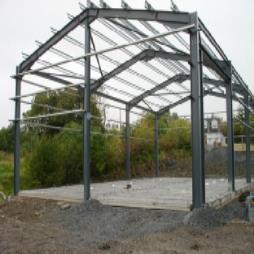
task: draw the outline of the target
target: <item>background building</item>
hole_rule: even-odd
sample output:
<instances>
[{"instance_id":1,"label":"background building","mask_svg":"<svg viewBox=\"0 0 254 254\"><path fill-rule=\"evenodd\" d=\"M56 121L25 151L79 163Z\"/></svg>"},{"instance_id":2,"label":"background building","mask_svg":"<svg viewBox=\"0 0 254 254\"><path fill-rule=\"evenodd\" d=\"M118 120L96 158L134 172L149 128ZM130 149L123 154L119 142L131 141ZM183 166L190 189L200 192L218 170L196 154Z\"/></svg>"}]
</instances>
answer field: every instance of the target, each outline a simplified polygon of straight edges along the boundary
<instances>
[{"instance_id":1,"label":"background building","mask_svg":"<svg viewBox=\"0 0 254 254\"><path fill-rule=\"evenodd\" d=\"M206 148L222 147L226 146L225 136L223 134L220 128L221 120L220 118L217 118L213 116L209 118L207 118L204 120L205 138L205 145L208 147Z\"/></svg>"}]
</instances>

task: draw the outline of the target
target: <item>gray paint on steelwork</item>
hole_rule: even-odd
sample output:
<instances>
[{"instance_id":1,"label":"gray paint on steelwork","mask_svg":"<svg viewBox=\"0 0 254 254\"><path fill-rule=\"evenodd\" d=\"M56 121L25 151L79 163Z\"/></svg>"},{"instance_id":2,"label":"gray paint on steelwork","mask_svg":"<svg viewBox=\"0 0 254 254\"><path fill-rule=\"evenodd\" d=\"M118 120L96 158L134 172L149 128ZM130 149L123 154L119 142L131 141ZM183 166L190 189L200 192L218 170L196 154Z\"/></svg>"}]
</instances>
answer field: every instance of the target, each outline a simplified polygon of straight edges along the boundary
<instances>
[{"instance_id":1,"label":"gray paint on steelwork","mask_svg":"<svg viewBox=\"0 0 254 254\"><path fill-rule=\"evenodd\" d=\"M188 79L188 75L178 74L180 75L176 75L169 79L165 81L151 89L146 91L140 95L134 98L130 101L129 102L130 106L132 107L136 105L146 97L147 97L153 94L157 91L167 87L169 85L175 82L179 82L179 83L183 82Z\"/></svg>"},{"instance_id":2,"label":"gray paint on steelwork","mask_svg":"<svg viewBox=\"0 0 254 254\"><path fill-rule=\"evenodd\" d=\"M203 172L204 174L203 166L204 166L202 161L203 157L202 150L203 146L202 145L203 140L202 131L202 105L203 101L201 99L202 95L201 88L202 90L201 73L200 50L199 30L198 32L199 26L197 13L192 14L192 20L196 26L190 33L190 42L191 64L191 116L192 138L192 190L193 208L198 208L204 206L204 193Z\"/></svg>"},{"instance_id":3,"label":"gray paint on steelwork","mask_svg":"<svg viewBox=\"0 0 254 254\"><path fill-rule=\"evenodd\" d=\"M154 155L155 171L155 176L159 177L158 176L160 175L159 160L159 141L158 143L159 139L159 117L157 113L155 113L154 116L155 116L154 123Z\"/></svg>"},{"instance_id":4,"label":"gray paint on steelwork","mask_svg":"<svg viewBox=\"0 0 254 254\"><path fill-rule=\"evenodd\" d=\"M202 170L202 192L203 190L202 199L202 203L204 204L206 203L205 196L206 198L206 194L205 189L206 191L205 184L205 152L204 125L204 98L203 73L203 53L201 49L200 50L199 54L200 64L200 79L201 85L200 90L201 98L200 96L201 106L200 104L201 110L201 116L200 114L201 120L201 152ZM199 34L199 40L201 43L201 38Z\"/></svg>"},{"instance_id":5,"label":"gray paint on steelwork","mask_svg":"<svg viewBox=\"0 0 254 254\"><path fill-rule=\"evenodd\" d=\"M125 135L125 170L126 178L129 179L131 178L131 167L130 163L131 158L130 141L130 108L127 104L126 107L126 118Z\"/></svg>"},{"instance_id":6,"label":"gray paint on steelwork","mask_svg":"<svg viewBox=\"0 0 254 254\"><path fill-rule=\"evenodd\" d=\"M88 12L84 11L77 16L59 31L46 42L33 53L24 61L20 64L20 71L22 71L22 72L29 69L38 58L44 54L47 50L58 42L66 35L71 31L74 29L87 18L87 13Z\"/></svg>"},{"instance_id":7,"label":"gray paint on steelwork","mask_svg":"<svg viewBox=\"0 0 254 254\"><path fill-rule=\"evenodd\" d=\"M250 148L251 144L250 133L250 128L248 127L250 125L250 112L245 106L245 122L248 126L246 126L245 127L245 134L246 154L246 166L245 164L246 172L246 181L247 183L251 183L251 174L252 176L251 167L251 152ZM249 106L250 102L249 97L246 93L246 95L244 99L246 106L250 107Z\"/></svg>"},{"instance_id":8,"label":"gray paint on steelwork","mask_svg":"<svg viewBox=\"0 0 254 254\"><path fill-rule=\"evenodd\" d=\"M90 126L91 122L90 103L90 78L91 70L90 61L90 57L85 58L85 77L84 96L83 94L84 102L83 135L83 166L84 188L84 200L86 201L90 199ZM85 54L91 53L90 52L90 42L91 40L90 35L90 31L89 22L87 18L85 21Z\"/></svg>"},{"instance_id":9,"label":"gray paint on steelwork","mask_svg":"<svg viewBox=\"0 0 254 254\"><path fill-rule=\"evenodd\" d=\"M165 58L167 59L174 60L189 61L189 57L187 54L183 54L166 52L155 50L150 49L146 49L125 62L113 70L94 82L91 87L92 91L96 90L105 82L120 73L124 71L139 61L148 61L154 58Z\"/></svg>"},{"instance_id":10,"label":"gray paint on steelwork","mask_svg":"<svg viewBox=\"0 0 254 254\"><path fill-rule=\"evenodd\" d=\"M234 139L233 120L233 113L232 96L233 98L232 92L232 88L231 77L228 82L228 86L226 88L226 101L227 121L227 161L228 179L229 187L233 192L235 189L235 169L234 150ZM229 68L228 66L228 73L232 72L231 68L231 64Z\"/></svg>"},{"instance_id":11,"label":"gray paint on steelwork","mask_svg":"<svg viewBox=\"0 0 254 254\"><path fill-rule=\"evenodd\" d=\"M190 24L190 17L189 13L183 13L185 12L178 13L167 11L158 11L136 10L133 9L131 10L116 8L112 9L102 8L95 8L91 9L88 9L88 15L92 17L92 16L98 18L106 18L104 19L113 18L130 19L137 20L152 21L156 21L167 24L174 24L179 26L184 25Z\"/></svg>"},{"instance_id":12,"label":"gray paint on steelwork","mask_svg":"<svg viewBox=\"0 0 254 254\"><path fill-rule=\"evenodd\" d=\"M16 119L20 119L21 111L21 104L19 96L21 95L21 78L19 78L17 77L15 81L16 83L15 92L15 96L17 97L15 100L15 118L14 125L15 135L14 140L15 138L14 151L14 195L18 195L18 194L20 190L20 121ZM19 67L16 68L16 73L20 72L19 71Z\"/></svg>"},{"instance_id":13,"label":"gray paint on steelwork","mask_svg":"<svg viewBox=\"0 0 254 254\"><path fill-rule=\"evenodd\" d=\"M177 106L186 102L191 99L191 96L187 96L185 97L184 97L176 102L173 103L161 109L157 112L160 116L166 113L171 109Z\"/></svg>"},{"instance_id":14,"label":"gray paint on steelwork","mask_svg":"<svg viewBox=\"0 0 254 254\"><path fill-rule=\"evenodd\" d=\"M20 71L22 72L29 69L37 59L41 56L50 48L62 39L66 35L78 26L83 22L89 17L98 18L116 18L137 19L141 19L151 21L158 21L162 22L180 24L178 25L185 24L189 24L189 14L187 13L176 14L172 11L170 16L168 11L152 11L148 12L145 10L137 10L129 11L121 9L101 9L95 8L97 9L87 9L82 12L72 20L39 48L24 61L20 65Z\"/></svg>"}]
</instances>

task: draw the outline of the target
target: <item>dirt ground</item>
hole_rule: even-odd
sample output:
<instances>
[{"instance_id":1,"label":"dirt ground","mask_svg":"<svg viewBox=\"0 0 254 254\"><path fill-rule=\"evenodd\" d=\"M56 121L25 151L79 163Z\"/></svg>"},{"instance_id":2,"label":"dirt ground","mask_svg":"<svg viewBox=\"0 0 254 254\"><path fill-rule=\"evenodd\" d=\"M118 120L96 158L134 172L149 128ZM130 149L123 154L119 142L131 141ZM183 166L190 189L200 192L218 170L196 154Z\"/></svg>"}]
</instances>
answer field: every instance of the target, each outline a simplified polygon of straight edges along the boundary
<instances>
[{"instance_id":1,"label":"dirt ground","mask_svg":"<svg viewBox=\"0 0 254 254\"><path fill-rule=\"evenodd\" d=\"M238 215L243 213L239 204L234 204L225 209L227 215L231 210L238 211L230 214L229 219L219 223L210 222L209 227L194 226L184 223L187 214L182 212L120 208L115 208L102 205L94 200L90 205L78 204L69 204L39 199L15 198L0 206L0 254L13 253L135 253L233 253L254 253L254 225L244 221ZM216 217L216 213L211 215Z\"/></svg>"}]
</instances>

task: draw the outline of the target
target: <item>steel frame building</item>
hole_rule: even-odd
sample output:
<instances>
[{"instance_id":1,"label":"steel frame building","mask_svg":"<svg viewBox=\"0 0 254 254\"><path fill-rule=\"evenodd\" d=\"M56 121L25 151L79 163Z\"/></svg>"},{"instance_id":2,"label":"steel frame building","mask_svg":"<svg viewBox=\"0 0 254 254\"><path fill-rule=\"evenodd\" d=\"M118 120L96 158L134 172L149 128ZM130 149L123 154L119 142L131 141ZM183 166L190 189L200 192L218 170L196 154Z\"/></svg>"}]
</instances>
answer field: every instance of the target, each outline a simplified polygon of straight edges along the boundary
<instances>
[{"instance_id":1,"label":"steel frame building","mask_svg":"<svg viewBox=\"0 0 254 254\"><path fill-rule=\"evenodd\" d=\"M88 7L81 6L82 12L74 17L69 15L70 20L59 32L53 29L54 35L42 44L17 67L14 77L16 81L15 106L15 117L14 122L15 130L14 171L14 193L18 195L20 188L20 133L22 122L31 121L41 118L65 114L79 113L83 114L83 150L84 200L90 199L90 122L93 117L90 111L90 98L93 93L97 95L124 105L126 110L125 147L126 162L125 167L127 179L131 177L130 166L130 111L135 108L154 114L154 128L155 174L159 175L158 121L160 117L171 109L187 101L191 102L192 158L192 195L194 208L202 207L205 203L205 190L203 104L203 98L208 95L226 99L227 115L227 168L230 190L235 191L235 176L233 130L233 120L232 103L234 99L245 108L245 120L244 124L246 131L246 182L251 183L250 150L250 133L251 129L249 117L252 112L253 95L237 71L196 13L181 12L175 8L171 11L156 11L147 1L145 10L132 9L123 0L121 9L110 8L103 0L100 7L88 1ZM35 117L21 118L21 103L25 103L22 98L35 95L38 93L21 95L21 82L28 82L23 77L27 75L32 75L73 88L83 89L83 98L84 108L79 110L66 111ZM120 98L121 91L116 89L116 95L109 94L100 89L107 81L117 77L119 82L124 80L116 76L127 70L149 81L154 86L149 88L132 84L133 89L141 91L138 95L132 96L130 100ZM95 21L101 21L117 35L126 40L124 44L113 43L105 34L97 32L104 41L111 43L112 48L96 51L93 35L97 30L90 28ZM156 71L156 66L149 62L154 59L166 68L176 71L175 75L163 75L168 78L160 83L156 83L138 71L130 68L137 63L141 63ZM58 51L53 47L62 40L66 40L84 48L85 55L73 58L65 52ZM57 74L48 70L65 70L60 66L71 62L80 62L84 68L84 75L68 74ZM50 50L66 59L53 64L39 59ZM106 55L116 49L128 54L128 59L120 63ZM84 28L84 43L79 43L70 36L70 32L80 26ZM96 58L101 77L96 79L91 79L91 61L92 57ZM117 66L107 73L102 70L100 64L100 56ZM166 36L173 36L186 47L186 51L178 49ZM173 91L168 88L173 83L184 89L180 92ZM157 105L148 99L155 95L161 104ZM67 78L84 79L78 84L71 82ZM160 34L155 25L164 27L167 31ZM132 46L140 50L135 54L126 48ZM138 22L146 28L145 32L133 23ZM189 42L184 41L179 32L189 37ZM36 63L45 64L40 68L31 68ZM166 96L177 97L176 101L172 102ZM204 72L209 71L213 73L213 79ZM190 80L190 89L183 82ZM155 110L152 105L158 106ZM130 82L124 82L129 86ZM93 45L93 52L90 50Z\"/></svg>"}]
</instances>

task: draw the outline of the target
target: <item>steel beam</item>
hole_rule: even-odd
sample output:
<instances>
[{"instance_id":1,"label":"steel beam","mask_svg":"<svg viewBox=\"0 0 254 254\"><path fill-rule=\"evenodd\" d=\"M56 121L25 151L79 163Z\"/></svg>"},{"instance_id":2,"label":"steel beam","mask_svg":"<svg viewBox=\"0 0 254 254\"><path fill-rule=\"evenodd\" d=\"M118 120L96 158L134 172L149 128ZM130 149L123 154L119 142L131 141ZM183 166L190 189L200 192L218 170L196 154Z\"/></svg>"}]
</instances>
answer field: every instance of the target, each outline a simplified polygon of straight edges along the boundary
<instances>
[{"instance_id":1,"label":"steel beam","mask_svg":"<svg viewBox=\"0 0 254 254\"><path fill-rule=\"evenodd\" d=\"M91 68L90 57L85 58L85 71L84 69L85 75L85 82L83 100L84 106L83 127L83 167L84 189L84 200L87 201L89 200L91 195L90 194L90 123L91 119L90 106L90 82ZM90 30L89 21L87 18L85 21L85 54L89 54L90 52L90 40L91 42L90 34Z\"/></svg>"},{"instance_id":2,"label":"steel beam","mask_svg":"<svg viewBox=\"0 0 254 254\"><path fill-rule=\"evenodd\" d=\"M246 181L247 183L251 183L251 156L250 147L251 143L250 136L250 128L246 126L245 127L245 136L246 154ZM250 123L250 114L249 110L245 107L245 122L249 127ZM250 102L248 93L247 95L246 93L245 98L245 104L249 107Z\"/></svg>"},{"instance_id":3,"label":"steel beam","mask_svg":"<svg viewBox=\"0 0 254 254\"><path fill-rule=\"evenodd\" d=\"M171 109L177 106L186 102L191 99L191 96L186 96L179 100L161 109L157 112L159 116L160 116L166 113Z\"/></svg>"},{"instance_id":4,"label":"steel beam","mask_svg":"<svg viewBox=\"0 0 254 254\"><path fill-rule=\"evenodd\" d=\"M87 11L83 11L72 20L65 26L55 34L43 44L33 53L25 60L21 63L20 68L20 72L22 72L28 70L38 58L44 54L47 50L58 42L66 35L74 29L87 18Z\"/></svg>"},{"instance_id":5,"label":"steel beam","mask_svg":"<svg viewBox=\"0 0 254 254\"><path fill-rule=\"evenodd\" d=\"M130 101L129 102L130 106L132 107L136 105L140 102L145 98L151 95L157 91L167 87L169 85L175 82L177 82L181 83L188 79L189 77L189 75L178 74L160 84L151 89L146 91L140 95L134 98Z\"/></svg>"},{"instance_id":6,"label":"steel beam","mask_svg":"<svg viewBox=\"0 0 254 254\"><path fill-rule=\"evenodd\" d=\"M118 74L124 71L137 62L143 60L147 58L147 52L150 50L144 50L144 51L138 54L129 60L120 65L110 72L103 76L93 83L91 87L92 91L94 91L98 89L103 83L112 78Z\"/></svg>"},{"instance_id":7,"label":"steel beam","mask_svg":"<svg viewBox=\"0 0 254 254\"><path fill-rule=\"evenodd\" d=\"M209 84L213 85L217 87L221 87L225 88L227 87L227 83L223 81L219 80L212 79L205 77L203 79L203 83ZM236 83L232 83L232 89L233 91L242 95L246 93L245 92L241 86L241 85Z\"/></svg>"},{"instance_id":8,"label":"steel beam","mask_svg":"<svg viewBox=\"0 0 254 254\"><path fill-rule=\"evenodd\" d=\"M97 94L97 95L110 100L120 103L125 105L129 103L128 102L115 97L109 95L98 91L93 92L96 94ZM147 112L154 113L154 111L153 111L148 108L143 107L139 105L136 105L135 107L142 110Z\"/></svg>"},{"instance_id":9,"label":"steel beam","mask_svg":"<svg viewBox=\"0 0 254 254\"><path fill-rule=\"evenodd\" d=\"M48 73L42 72L35 72L34 75L41 76L39 77L45 78L52 81L59 83L61 83L65 85L69 85L71 82L66 80L62 78L59 78L55 76Z\"/></svg>"},{"instance_id":10,"label":"steel beam","mask_svg":"<svg viewBox=\"0 0 254 254\"><path fill-rule=\"evenodd\" d=\"M208 95L220 98L222 98L226 99L226 93L222 93L216 92L215 91L205 90L204 92L204 96L207 96ZM232 100L237 102L239 103L245 107L243 108L245 108L250 112L252 111L248 108L246 108L245 105L243 105L243 104L242 100L235 95L232 95Z\"/></svg>"},{"instance_id":11,"label":"steel beam","mask_svg":"<svg viewBox=\"0 0 254 254\"><path fill-rule=\"evenodd\" d=\"M226 98L226 94L225 93L221 93L213 91L206 90L205 92L204 90L204 96L208 96L207 95L211 96L225 99Z\"/></svg>"},{"instance_id":12,"label":"steel beam","mask_svg":"<svg viewBox=\"0 0 254 254\"><path fill-rule=\"evenodd\" d=\"M73 114L81 113L85 111L81 109L76 109L78 110L66 110L62 112L60 112L49 114L40 115L28 117L26 117L22 119L15 119L12 121L19 121L24 122L34 120L38 120L40 119L53 117L58 116Z\"/></svg>"},{"instance_id":13,"label":"steel beam","mask_svg":"<svg viewBox=\"0 0 254 254\"><path fill-rule=\"evenodd\" d=\"M130 144L130 108L127 104L126 106L126 118L125 135L125 168L126 178L129 179L131 178L130 159L131 157Z\"/></svg>"},{"instance_id":14,"label":"steel beam","mask_svg":"<svg viewBox=\"0 0 254 254\"><path fill-rule=\"evenodd\" d=\"M21 104L20 100L21 90L21 78L19 77L16 78L15 97L16 95L15 104L15 114L14 129L15 133L14 154L14 195L18 195L18 194L20 190L20 134L20 121L16 119L20 119L21 111ZM19 67L16 68L16 73L19 73Z\"/></svg>"},{"instance_id":15,"label":"steel beam","mask_svg":"<svg viewBox=\"0 0 254 254\"><path fill-rule=\"evenodd\" d=\"M118 98L110 95L108 94L103 93L99 91L94 91L93 93L104 98L120 103L125 105L129 102L127 101L125 101ZM56 78L58 79L54 79L55 82L66 85L70 83L64 79L60 78ZM150 109L143 107L139 105L134 106L139 109L143 110L147 112L153 113L155 112L150 110ZM38 86L41 87L49 91L51 90L50 88L40 85ZM36 85L38 84L29 81L25 81L23 82L32 83L32 85ZM46 75L45 78L51 79L51 77L50 75ZM67 88L77 86L75 85L71 86L70 84ZM54 92L57 89L53 89ZM46 73L43 73L43 77L44 75ZM59 88L62 89L64 88ZM90 80L92 80L91 78ZM34 92L33 94L35 94ZM15 100L15 97L14 98Z\"/></svg>"},{"instance_id":16,"label":"steel beam","mask_svg":"<svg viewBox=\"0 0 254 254\"><path fill-rule=\"evenodd\" d=\"M190 57L186 54L176 53L167 52L159 50L147 49L146 49L129 60L120 65L116 68L99 79L93 83L91 88L93 92L94 91L97 90L103 83L112 78L118 74L126 70L133 65L139 61L148 61L154 58L161 58L173 60L189 61ZM184 79L186 80L188 78L187 77ZM187 76L188 75L183 75L183 76ZM180 76L180 73L179 75L176 76Z\"/></svg>"},{"instance_id":17,"label":"steel beam","mask_svg":"<svg viewBox=\"0 0 254 254\"><path fill-rule=\"evenodd\" d=\"M190 24L190 15L189 13L179 12L179 13L167 11L158 11L136 10L129 10L118 8L113 8L109 9L105 8L94 8L88 10L89 14L89 16L99 18L106 18L106 19L110 18L131 19L137 20L154 21L175 25L185 25Z\"/></svg>"},{"instance_id":18,"label":"steel beam","mask_svg":"<svg viewBox=\"0 0 254 254\"><path fill-rule=\"evenodd\" d=\"M229 79L228 84L226 88L226 101L227 121L227 163L228 179L229 189L232 191L236 190L235 189L235 170L234 151L234 144L233 115L233 107L232 103L233 99L232 90L232 81L233 80ZM229 74L233 71L231 69L231 65L229 65L228 70L227 69L229 75L232 76Z\"/></svg>"},{"instance_id":19,"label":"steel beam","mask_svg":"<svg viewBox=\"0 0 254 254\"><path fill-rule=\"evenodd\" d=\"M157 178L160 174L159 161L159 117L157 113L155 113L154 134L154 154L155 170L155 176L157 176Z\"/></svg>"},{"instance_id":20,"label":"steel beam","mask_svg":"<svg viewBox=\"0 0 254 254\"><path fill-rule=\"evenodd\" d=\"M203 57L204 65L213 70L226 82L230 79L226 72L221 65L221 62L224 66L224 61L220 61L218 59L214 59L211 55L206 49L205 47L201 45L202 50L203 54Z\"/></svg>"},{"instance_id":21,"label":"steel beam","mask_svg":"<svg viewBox=\"0 0 254 254\"><path fill-rule=\"evenodd\" d=\"M191 96L187 96L171 104L166 106L167 107L162 108L158 111L155 113L158 113L160 116L166 113L171 109L177 106L186 102L191 99ZM208 95L217 97L226 99L226 94L224 94L212 91L206 90L205 90L203 94L204 97Z\"/></svg>"},{"instance_id":22,"label":"steel beam","mask_svg":"<svg viewBox=\"0 0 254 254\"><path fill-rule=\"evenodd\" d=\"M192 22L195 23L195 28L191 29L190 36L190 42L191 64L191 115L192 137L192 190L193 208L199 208L203 206L204 194L204 186L203 179L204 181L203 172L204 174L202 158L203 160L202 147L203 138L202 125L202 99L201 101L202 93L201 69L200 52L200 35L199 30L198 17L197 13L192 13Z\"/></svg>"},{"instance_id":23,"label":"steel beam","mask_svg":"<svg viewBox=\"0 0 254 254\"><path fill-rule=\"evenodd\" d=\"M190 55L183 53L173 53L161 50L155 50L149 49L147 53L147 58L148 56L149 60L153 58L159 58L169 60L176 61L180 61L189 62L190 60Z\"/></svg>"},{"instance_id":24,"label":"steel beam","mask_svg":"<svg viewBox=\"0 0 254 254\"><path fill-rule=\"evenodd\" d=\"M163 89L165 85L173 79L174 79L178 80L175 82L183 82L188 79L190 79L190 76L185 74L178 74L168 80L162 83L150 90L146 91L141 95L133 99L134 100L139 100L136 104L130 102L132 101L124 101L106 94L100 92L94 89L93 93L97 94L102 97L107 98L111 100L119 102L125 105L126 104L128 103L142 110L153 113L154 112L150 110L141 106L137 105L137 104L144 99L139 99L140 97L144 98L147 96L154 95L154 93L158 90ZM53 76L48 73L42 72L37 72L33 75L37 75L45 78L65 85L69 85L69 87L71 87L70 82L62 78L56 77ZM208 78L203 78L203 83L210 84L217 86L221 86L225 89L227 85L224 81L216 80ZM217 97L222 98L226 98L226 94L216 92L207 90L204 92L204 96L208 95ZM151 54L155 54L155 56L158 52L160 55L160 51L153 50L149 49L142 52L141 51L142 55L143 53L151 56ZM234 89L237 93L242 94L244 90L239 90L241 85L237 84L233 84L233 87L239 87L239 89ZM98 80L92 80L93 84L92 85L91 90L93 90L93 85L95 85L99 84L101 79L104 79L102 78ZM160 113L158 112L160 114L165 114L163 113L167 111L168 106L164 108L166 110L162 109ZM169 109L172 108L178 105L178 102L177 105L174 102L171 107L171 103L169 106ZM107 73L104 77L111 77L111 75L109 76L107 75L111 73ZM179 102L185 103L185 98L184 96L184 101L180 100ZM182 54L171 54L174 55L179 55L180 58ZM183 56L183 58L187 57L189 58L188 54L187 56ZM137 55L131 59L133 59L137 57L138 59ZM147 55L144 59L148 59ZM116 68L116 69L111 72L113 72L119 68ZM236 100L234 95L233 99ZM166 54L169 52L165 52ZM102 81L105 82L106 80Z\"/></svg>"},{"instance_id":25,"label":"steel beam","mask_svg":"<svg viewBox=\"0 0 254 254\"><path fill-rule=\"evenodd\" d=\"M224 61L228 61L228 59L226 55L222 49L211 34L202 21L199 19L201 29L207 38L214 47L216 50L220 55ZM251 96L252 96L252 94L240 75L239 74L234 67L235 66L231 66L232 72L232 73L240 83L243 89Z\"/></svg>"}]
</instances>

